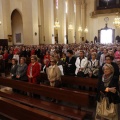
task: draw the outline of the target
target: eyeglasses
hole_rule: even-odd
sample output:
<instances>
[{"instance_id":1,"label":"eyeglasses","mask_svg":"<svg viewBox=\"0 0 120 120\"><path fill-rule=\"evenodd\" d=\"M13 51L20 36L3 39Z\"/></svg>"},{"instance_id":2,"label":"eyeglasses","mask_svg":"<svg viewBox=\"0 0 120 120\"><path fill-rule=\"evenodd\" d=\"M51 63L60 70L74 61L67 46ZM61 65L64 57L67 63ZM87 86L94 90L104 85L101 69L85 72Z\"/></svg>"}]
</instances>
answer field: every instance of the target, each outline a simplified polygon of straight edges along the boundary
<instances>
[{"instance_id":1,"label":"eyeglasses","mask_svg":"<svg viewBox=\"0 0 120 120\"><path fill-rule=\"evenodd\" d=\"M35 59L30 59L33 60Z\"/></svg>"}]
</instances>

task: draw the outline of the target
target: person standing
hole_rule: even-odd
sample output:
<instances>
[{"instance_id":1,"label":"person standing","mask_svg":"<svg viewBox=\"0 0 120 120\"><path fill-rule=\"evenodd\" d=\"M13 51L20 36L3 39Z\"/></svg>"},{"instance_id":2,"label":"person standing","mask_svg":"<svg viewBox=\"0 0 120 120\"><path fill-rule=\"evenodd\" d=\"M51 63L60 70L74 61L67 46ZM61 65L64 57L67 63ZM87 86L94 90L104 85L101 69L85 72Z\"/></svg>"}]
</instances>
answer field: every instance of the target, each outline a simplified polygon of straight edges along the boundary
<instances>
[{"instance_id":1,"label":"person standing","mask_svg":"<svg viewBox=\"0 0 120 120\"><path fill-rule=\"evenodd\" d=\"M40 75L40 64L38 62L37 56L36 55L32 55L31 58L31 62L28 67L27 71L28 81L30 83L37 84L37 80L39 79Z\"/></svg>"},{"instance_id":2,"label":"person standing","mask_svg":"<svg viewBox=\"0 0 120 120\"><path fill-rule=\"evenodd\" d=\"M102 120L105 118L105 119L112 120L118 120L118 105L120 102L120 97L118 93L119 89L119 85L118 80L119 82L118 76L117 78L114 74L114 69L112 65L110 64L104 64L103 69L102 69L104 74L99 78L98 86L97 101L96 114L96 118L101 117ZM112 117L109 116L103 117L97 115L97 111L98 109L99 103L101 99L102 94L106 96L108 99L109 103L113 103L115 104L116 114Z\"/></svg>"}]
</instances>

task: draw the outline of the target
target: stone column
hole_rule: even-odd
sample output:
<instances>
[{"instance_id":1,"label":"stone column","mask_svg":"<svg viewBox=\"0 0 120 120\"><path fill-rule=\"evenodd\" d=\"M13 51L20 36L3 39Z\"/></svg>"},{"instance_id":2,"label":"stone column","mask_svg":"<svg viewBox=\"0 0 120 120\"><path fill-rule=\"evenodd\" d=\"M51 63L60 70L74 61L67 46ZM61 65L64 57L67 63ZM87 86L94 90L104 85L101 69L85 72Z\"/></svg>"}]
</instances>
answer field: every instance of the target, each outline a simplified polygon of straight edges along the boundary
<instances>
[{"instance_id":1,"label":"stone column","mask_svg":"<svg viewBox=\"0 0 120 120\"><path fill-rule=\"evenodd\" d=\"M0 28L0 35L1 33L0 38L3 39L8 39L8 35L11 35L11 23L10 8L10 1L8 0L9 1L1 0L0 1L0 19L1 23Z\"/></svg>"},{"instance_id":2,"label":"stone column","mask_svg":"<svg viewBox=\"0 0 120 120\"><path fill-rule=\"evenodd\" d=\"M2 0L0 0L0 23L1 21L0 28L0 39L4 39L4 35L3 22L3 15L2 4Z\"/></svg>"},{"instance_id":3,"label":"stone column","mask_svg":"<svg viewBox=\"0 0 120 120\"><path fill-rule=\"evenodd\" d=\"M39 37L38 24L38 0L32 0L32 17L33 31L33 44L35 45L39 45Z\"/></svg>"},{"instance_id":4,"label":"stone column","mask_svg":"<svg viewBox=\"0 0 120 120\"><path fill-rule=\"evenodd\" d=\"M66 45L66 13L65 4L65 0L58 0L58 20L60 24L60 28L58 30L58 43L62 44L65 43Z\"/></svg>"},{"instance_id":5,"label":"stone column","mask_svg":"<svg viewBox=\"0 0 120 120\"><path fill-rule=\"evenodd\" d=\"M43 0L38 0L38 20L39 34L39 40L40 44L44 44L44 15L43 4Z\"/></svg>"},{"instance_id":6,"label":"stone column","mask_svg":"<svg viewBox=\"0 0 120 120\"><path fill-rule=\"evenodd\" d=\"M81 36L84 37L84 41L86 36L86 35L84 31L84 30L86 27L86 10L85 6L86 8L85 0L82 0L81 9L81 26L83 30L83 31Z\"/></svg>"},{"instance_id":7,"label":"stone column","mask_svg":"<svg viewBox=\"0 0 120 120\"><path fill-rule=\"evenodd\" d=\"M81 25L81 1L80 0L76 0L76 43L80 43L81 32L79 31L78 30L78 29Z\"/></svg>"},{"instance_id":8,"label":"stone column","mask_svg":"<svg viewBox=\"0 0 120 120\"><path fill-rule=\"evenodd\" d=\"M44 14L44 38L45 44L54 44L55 43L54 36L54 1L52 0L43 0Z\"/></svg>"},{"instance_id":9,"label":"stone column","mask_svg":"<svg viewBox=\"0 0 120 120\"><path fill-rule=\"evenodd\" d=\"M67 27L68 31L68 43L75 43L75 37L74 39L75 35L75 19L74 6L74 0L68 0L68 28L70 24L72 25L73 29L71 30L70 31Z\"/></svg>"}]
</instances>

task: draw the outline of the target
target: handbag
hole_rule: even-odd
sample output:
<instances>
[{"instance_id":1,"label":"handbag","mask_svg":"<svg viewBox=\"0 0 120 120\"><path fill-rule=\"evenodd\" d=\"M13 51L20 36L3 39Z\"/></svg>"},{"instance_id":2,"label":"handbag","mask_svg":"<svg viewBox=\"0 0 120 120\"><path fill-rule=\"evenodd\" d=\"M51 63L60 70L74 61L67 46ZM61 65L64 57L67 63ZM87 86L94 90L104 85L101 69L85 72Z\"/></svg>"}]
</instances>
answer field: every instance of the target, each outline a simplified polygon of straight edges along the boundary
<instances>
[{"instance_id":1,"label":"handbag","mask_svg":"<svg viewBox=\"0 0 120 120\"><path fill-rule=\"evenodd\" d=\"M104 118L112 118L117 114L117 110L115 104L113 103L109 103L109 101L107 97L102 97L104 98L99 101L101 102L97 102L97 107L96 111L97 115L98 115Z\"/></svg>"}]
</instances>

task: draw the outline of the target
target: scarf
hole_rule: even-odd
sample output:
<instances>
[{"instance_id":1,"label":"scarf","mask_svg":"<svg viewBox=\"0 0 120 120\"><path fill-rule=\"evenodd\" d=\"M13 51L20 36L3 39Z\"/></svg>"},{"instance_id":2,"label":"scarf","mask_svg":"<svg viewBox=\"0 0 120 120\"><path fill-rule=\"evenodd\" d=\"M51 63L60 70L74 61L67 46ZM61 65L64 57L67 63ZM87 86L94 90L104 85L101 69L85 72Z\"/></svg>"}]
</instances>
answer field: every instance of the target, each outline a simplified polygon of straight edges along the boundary
<instances>
[{"instance_id":1,"label":"scarf","mask_svg":"<svg viewBox=\"0 0 120 120\"><path fill-rule=\"evenodd\" d=\"M102 79L103 83L104 81L104 86L107 87L108 87L109 84L113 76L113 74L112 74L107 77L106 78L105 74L103 74Z\"/></svg>"}]
</instances>

